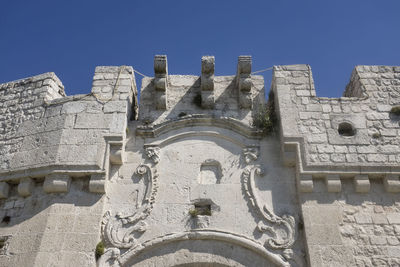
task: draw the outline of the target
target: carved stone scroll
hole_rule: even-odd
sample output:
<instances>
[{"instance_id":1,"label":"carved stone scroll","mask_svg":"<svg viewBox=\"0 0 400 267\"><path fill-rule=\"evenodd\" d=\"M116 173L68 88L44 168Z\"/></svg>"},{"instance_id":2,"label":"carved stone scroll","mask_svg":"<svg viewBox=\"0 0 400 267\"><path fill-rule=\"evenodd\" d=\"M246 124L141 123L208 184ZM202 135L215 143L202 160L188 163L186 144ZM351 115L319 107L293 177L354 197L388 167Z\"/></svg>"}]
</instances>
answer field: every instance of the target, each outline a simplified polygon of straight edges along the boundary
<instances>
[{"instance_id":1,"label":"carved stone scroll","mask_svg":"<svg viewBox=\"0 0 400 267\"><path fill-rule=\"evenodd\" d=\"M153 208L158 187L157 180L158 176L155 172L153 175L150 165L141 164L136 170L136 173L142 178L147 180L147 186L144 198L141 204L133 214L128 214L118 213L113 217L109 211L104 214L102 225L102 229L103 237L107 245L119 248L129 248L136 244L136 237L147 230L147 224L145 220L150 214Z\"/></svg>"},{"instance_id":2,"label":"carved stone scroll","mask_svg":"<svg viewBox=\"0 0 400 267\"><path fill-rule=\"evenodd\" d=\"M258 159L258 151L254 148L246 148L243 152L245 162L247 166L244 169L242 176L243 189L250 203L257 211L261 217L261 218L256 228L263 233L269 232L270 236L266 241L264 245L267 247L274 249L281 249L290 248L296 240L295 222L294 216L284 215L281 217L277 215L266 205L261 205L258 197L255 191L255 187L254 176L263 176L265 171L258 165L249 164Z\"/></svg>"}]
</instances>

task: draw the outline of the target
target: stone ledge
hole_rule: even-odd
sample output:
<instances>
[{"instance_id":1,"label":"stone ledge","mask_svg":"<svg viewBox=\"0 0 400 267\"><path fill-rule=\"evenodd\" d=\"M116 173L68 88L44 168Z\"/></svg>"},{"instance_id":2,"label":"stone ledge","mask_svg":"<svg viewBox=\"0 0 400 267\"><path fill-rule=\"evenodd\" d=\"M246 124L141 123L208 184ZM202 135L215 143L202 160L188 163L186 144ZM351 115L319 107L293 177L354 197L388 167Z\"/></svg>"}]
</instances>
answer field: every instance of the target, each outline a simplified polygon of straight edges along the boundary
<instances>
[{"instance_id":1,"label":"stone ledge","mask_svg":"<svg viewBox=\"0 0 400 267\"><path fill-rule=\"evenodd\" d=\"M326 172L324 173L319 173L307 174L305 173L297 174L297 183L298 191L302 193L310 193L314 192L314 180L324 179L326 187L328 193L338 193L342 191L342 184L341 179L353 179L354 187L356 193L369 193L371 188L371 184L369 179L374 179L379 178L383 180L384 187L387 193L400 193L400 183L399 174L365 174L333 173Z\"/></svg>"},{"instance_id":2,"label":"stone ledge","mask_svg":"<svg viewBox=\"0 0 400 267\"><path fill-rule=\"evenodd\" d=\"M102 194L106 193L106 179L105 174L92 174L89 183L89 191L93 193L98 193Z\"/></svg>"},{"instance_id":3,"label":"stone ledge","mask_svg":"<svg viewBox=\"0 0 400 267\"><path fill-rule=\"evenodd\" d=\"M4 182L0 182L0 198L7 198L9 193L9 186L8 184Z\"/></svg>"},{"instance_id":4,"label":"stone ledge","mask_svg":"<svg viewBox=\"0 0 400 267\"><path fill-rule=\"evenodd\" d=\"M46 176L43 186L43 190L47 193L65 193L69 191L71 180L70 176L67 174L58 174L54 173Z\"/></svg>"},{"instance_id":5,"label":"stone ledge","mask_svg":"<svg viewBox=\"0 0 400 267\"><path fill-rule=\"evenodd\" d=\"M27 177L22 179L21 180L18 186L18 192L20 196L26 197L31 195L33 190L34 184L33 180L31 178Z\"/></svg>"}]
</instances>

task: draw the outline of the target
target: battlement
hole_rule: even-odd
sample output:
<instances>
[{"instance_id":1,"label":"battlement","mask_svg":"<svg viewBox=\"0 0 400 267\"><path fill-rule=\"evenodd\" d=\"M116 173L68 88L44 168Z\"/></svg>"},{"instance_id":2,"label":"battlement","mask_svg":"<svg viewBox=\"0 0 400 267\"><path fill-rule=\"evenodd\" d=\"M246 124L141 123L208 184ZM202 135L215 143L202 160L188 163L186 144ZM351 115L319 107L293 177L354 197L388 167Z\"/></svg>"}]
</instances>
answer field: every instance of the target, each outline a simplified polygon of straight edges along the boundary
<instances>
[{"instance_id":1,"label":"battlement","mask_svg":"<svg viewBox=\"0 0 400 267\"><path fill-rule=\"evenodd\" d=\"M386 189L390 192L399 192L400 188L399 177L400 173L399 128L400 117L390 111L400 104L400 68L384 66L356 66L342 98L334 98L316 97L311 70L308 65L295 65L293 66L278 66L274 68L272 87L276 100L280 121L283 153L287 164L296 164L298 168L299 183L303 191L312 191L312 177L327 178L327 185L330 189L330 183L335 184L329 191L336 192L341 190L340 177L353 177L358 191L362 192L370 190L368 177L382 177L385 181Z\"/></svg>"},{"instance_id":2,"label":"battlement","mask_svg":"<svg viewBox=\"0 0 400 267\"><path fill-rule=\"evenodd\" d=\"M154 60L154 77L143 77L139 100L133 68L128 66L100 66L95 69L91 93L66 97L62 83L52 72L0 85L0 265L9 266L178 266L203 264L209 266L330 266L333 262L342 266L388 266L400 263L399 249L400 241L400 67L376 66L356 66L342 98L317 97L310 67L306 65L274 66L269 101L265 103L264 81L262 76L252 74L252 60L250 56L239 56L236 76L215 76L215 57L202 56L199 75L170 75L166 55L155 55ZM256 121L261 118L264 124L262 128Z\"/></svg>"}]
</instances>

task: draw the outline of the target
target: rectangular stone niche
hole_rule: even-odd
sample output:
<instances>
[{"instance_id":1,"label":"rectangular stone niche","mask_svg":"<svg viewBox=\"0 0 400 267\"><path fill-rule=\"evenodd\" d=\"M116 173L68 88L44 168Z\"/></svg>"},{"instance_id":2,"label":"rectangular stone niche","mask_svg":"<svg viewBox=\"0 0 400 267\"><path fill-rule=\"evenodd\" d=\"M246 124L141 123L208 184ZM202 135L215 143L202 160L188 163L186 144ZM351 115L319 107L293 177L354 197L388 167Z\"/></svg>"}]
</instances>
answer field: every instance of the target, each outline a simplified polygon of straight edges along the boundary
<instances>
[{"instance_id":1,"label":"rectangular stone niche","mask_svg":"<svg viewBox=\"0 0 400 267\"><path fill-rule=\"evenodd\" d=\"M211 216L211 205L209 204L194 204L194 211L196 214L197 215L202 215Z\"/></svg>"}]
</instances>

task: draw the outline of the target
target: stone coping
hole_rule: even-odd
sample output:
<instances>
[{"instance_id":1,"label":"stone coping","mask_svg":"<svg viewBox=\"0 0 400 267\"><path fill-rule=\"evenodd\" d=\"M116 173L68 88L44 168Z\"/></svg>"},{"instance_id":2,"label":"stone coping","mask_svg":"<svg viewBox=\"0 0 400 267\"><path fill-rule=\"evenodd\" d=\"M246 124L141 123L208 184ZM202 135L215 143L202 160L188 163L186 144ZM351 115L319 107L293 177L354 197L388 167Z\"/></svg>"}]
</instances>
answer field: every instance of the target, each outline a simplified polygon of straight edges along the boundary
<instances>
[{"instance_id":1,"label":"stone coping","mask_svg":"<svg viewBox=\"0 0 400 267\"><path fill-rule=\"evenodd\" d=\"M194 114L181 117L176 119L163 122L159 124L151 125L142 125L137 127L136 134L140 136L151 137L156 137L166 132L186 127L195 126L215 126L231 130L245 136L246 137L256 139L262 138L263 134L261 130L249 126L245 124L238 120L232 118L226 117L215 117L207 115L199 114Z\"/></svg>"}]
</instances>

